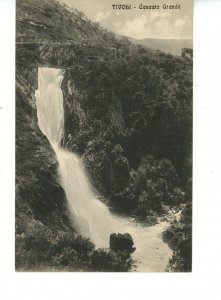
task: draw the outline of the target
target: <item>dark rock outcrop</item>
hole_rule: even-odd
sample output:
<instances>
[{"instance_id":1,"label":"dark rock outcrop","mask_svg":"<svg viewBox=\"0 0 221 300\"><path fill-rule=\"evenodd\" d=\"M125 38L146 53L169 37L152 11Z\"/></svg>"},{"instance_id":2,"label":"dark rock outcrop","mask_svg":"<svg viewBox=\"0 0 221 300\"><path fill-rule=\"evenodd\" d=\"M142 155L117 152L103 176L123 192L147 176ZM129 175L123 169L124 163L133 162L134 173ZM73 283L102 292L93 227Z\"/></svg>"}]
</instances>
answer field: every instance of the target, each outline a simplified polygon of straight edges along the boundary
<instances>
[{"instance_id":1,"label":"dark rock outcrop","mask_svg":"<svg viewBox=\"0 0 221 300\"><path fill-rule=\"evenodd\" d=\"M131 253L133 253L136 249L137 248L133 247L134 243L132 238L130 234L127 233L123 234L118 233L118 234L113 233L113 234L110 235L110 249L112 249L114 251L125 251Z\"/></svg>"}]
</instances>

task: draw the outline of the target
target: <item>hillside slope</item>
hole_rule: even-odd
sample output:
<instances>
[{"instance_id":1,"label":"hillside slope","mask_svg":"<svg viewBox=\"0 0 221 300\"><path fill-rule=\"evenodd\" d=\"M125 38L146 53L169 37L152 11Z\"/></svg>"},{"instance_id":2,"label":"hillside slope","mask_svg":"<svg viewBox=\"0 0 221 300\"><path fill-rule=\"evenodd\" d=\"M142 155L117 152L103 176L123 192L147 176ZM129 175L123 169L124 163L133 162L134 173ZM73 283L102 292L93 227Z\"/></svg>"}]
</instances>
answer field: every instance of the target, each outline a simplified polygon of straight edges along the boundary
<instances>
[{"instance_id":1,"label":"hillside slope","mask_svg":"<svg viewBox=\"0 0 221 300\"><path fill-rule=\"evenodd\" d=\"M66 43L90 45L94 45L101 44L105 41L106 44L113 46L115 39L109 34L107 39L106 31L100 28L92 22L83 14L76 10L70 9L58 3L60 1L48 0L17 0L16 23L16 43L62 43Z\"/></svg>"}]
</instances>

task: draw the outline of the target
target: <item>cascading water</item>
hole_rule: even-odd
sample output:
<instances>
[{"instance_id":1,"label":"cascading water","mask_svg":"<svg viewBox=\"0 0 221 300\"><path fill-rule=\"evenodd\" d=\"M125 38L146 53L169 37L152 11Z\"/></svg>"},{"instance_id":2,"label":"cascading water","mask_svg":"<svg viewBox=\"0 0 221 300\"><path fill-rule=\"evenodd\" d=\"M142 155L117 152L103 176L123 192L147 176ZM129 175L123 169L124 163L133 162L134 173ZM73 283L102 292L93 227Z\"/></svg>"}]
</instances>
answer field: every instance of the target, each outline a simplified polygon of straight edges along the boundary
<instances>
[{"instance_id":1,"label":"cascading water","mask_svg":"<svg viewBox=\"0 0 221 300\"><path fill-rule=\"evenodd\" d=\"M101 247L105 248L109 246L109 238L111 233L131 233L137 250L133 253L133 257L137 262L137 271L152 271L157 272L164 271L169 259L171 255L171 251L165 243L163 243L161 234L167 223L161 223L151 227L144 227L134 223L126 218L116 216L112 214L104 203L97 199L92 189L85 172L81 159L75 154L67 151L61 148L61 141L63 136L64 126L63 93L62 95L61 85L63 78L63 70L52 68L38 68L38 89L35 94L36 100L38 123L39 127L44 135L46 135L56 154L59 165L59 172L62 185L64 189L73 221L80 234L91 239L95 243L96 247Z\"/></svg>"}]
</instances>

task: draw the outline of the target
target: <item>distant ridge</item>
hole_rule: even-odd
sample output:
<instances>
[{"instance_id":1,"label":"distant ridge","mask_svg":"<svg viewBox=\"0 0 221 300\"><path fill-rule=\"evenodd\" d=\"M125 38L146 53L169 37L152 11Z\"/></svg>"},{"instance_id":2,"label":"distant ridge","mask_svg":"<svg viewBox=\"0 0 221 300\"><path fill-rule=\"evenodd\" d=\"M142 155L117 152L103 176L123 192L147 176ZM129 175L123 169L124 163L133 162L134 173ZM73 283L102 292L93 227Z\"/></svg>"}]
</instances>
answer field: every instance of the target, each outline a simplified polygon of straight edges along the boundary
<instances>
[{"instance_id":1,"label":"distant ridge","mask_svg":"<svg viewBox=\"0 0 221 300\"><path fill-rule=\"evenodd\" d=\"M153 50L158 50L162 51L166 53L171 53L171 54L180 56L182 51L182 48L193 48L193 41L190 39L157 39L151 38L141 39L137 39L129 37L126 37L129 41L135 44L138 44L149 48ZM124 36L118 35L117 34L117 38L122 39L123 37Z\"/></svg>"}]
</instances>

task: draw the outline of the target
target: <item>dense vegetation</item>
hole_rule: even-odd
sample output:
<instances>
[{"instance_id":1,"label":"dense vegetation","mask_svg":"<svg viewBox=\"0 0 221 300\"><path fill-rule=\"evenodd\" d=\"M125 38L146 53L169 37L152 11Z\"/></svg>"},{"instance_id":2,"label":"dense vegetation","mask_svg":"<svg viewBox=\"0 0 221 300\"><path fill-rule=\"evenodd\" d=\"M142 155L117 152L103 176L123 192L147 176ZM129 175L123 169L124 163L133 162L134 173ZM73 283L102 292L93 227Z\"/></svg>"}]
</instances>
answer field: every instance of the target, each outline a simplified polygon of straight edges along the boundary
<instances>
[{"instance_id":1,"label":"dense vegetation","mask_svg":"<svg viewBox=\"0 0 221 300\"><path fill-rule=\"evenodd\" d=\"M165 214L168 208L183 204L184 210L189 196L189 181L191 177L192 104L192 61L184 57L176 57L159 52L153 52L141 46L134 45L126 39L115 39L114 35L94 24L78 11L71 11L53 0L19 0L17 7L17 41L26 43L17 45L17 172L18 184L16 217L17 227L17 260L18 268L25 265L30 269L39 266L43 268L66 266L76 270L82 268L86 270L101 268L98 270L129 270L132 263L128 254L104 250L94 250L94 246L89 241L77 236L69 221L64 194L56 179L50 176L56 173L56 162L52 161L53 153L36 126L34 98L33 94L37 84L36 71L37 65L53 65L66 70L62 87L65 101L65 132L63 146L82 155L93 185L113 210L134 217L142 222L155 223L158 216ZM183 256L178 243L174 249L174 257ZM32 155L39 157L39 162L33 163ZM191 269L182 264L179 269L185 271ZM191 229L187 235L191 249ZM182 219L182 231L186 225L186 218ZM83 256L77 251L78 247L82 247ZM41 164L43 161L50 162L48 167ZM50 191L48 187L49 181L53 183ZM24 185L26 192L21 194ZM43 172L49 168L49 174ZM176 226L172 224L173 232Z\"/></svg>"},{"instance_id":2,"label":"dense vegetation","mask_svg":"<svg viewBox=\"0 0 221 300\"><path fill-rule=\"evenodd\" d=\"M141 47L136 47L130 44L123 45L120 52L113 54L112 50L106 48L103 54L91 59L90 54L84 53L86 60L82 63L75 62L73 67L68 71L67 80L69 88L66 92L66 139L68 148L84 155L85 161L95 186L101 194L108 198L115 209L129 213L134 213L138 211L139 199L148 199L157 207L156 212L160 208L157 203L174 205L182 202L182 198L188 178L191 174L191 127L192 123L191 106L192 91L191 86L191 62L185 59L177 58L161 53L156 55ZM150 213L148 202L146 211ZM96 54L96 47L92 49ZM145 173L142 179L141 172Z\"/></svg>"},{"instance_id":3,"label":"dense vegetation","mask_svg":"<svg viewBox=\"0 0 221 300\"><path fill-rule=\"evenodd\" d=\"M172 222L171 226L165 231L164 236L165 240L170 246L173 250L173 255L169 263L168 267L168 271L173 271L178 272L182 271L187 272L191 271L192 267L192 206L189 202L182 211L180 220Z\"/></svg>"}]
</instances>

